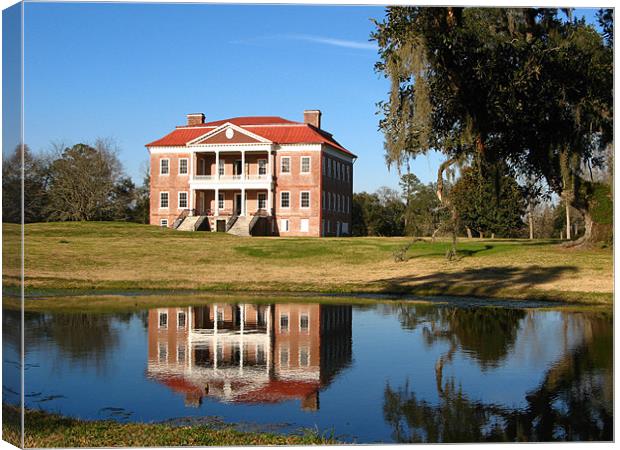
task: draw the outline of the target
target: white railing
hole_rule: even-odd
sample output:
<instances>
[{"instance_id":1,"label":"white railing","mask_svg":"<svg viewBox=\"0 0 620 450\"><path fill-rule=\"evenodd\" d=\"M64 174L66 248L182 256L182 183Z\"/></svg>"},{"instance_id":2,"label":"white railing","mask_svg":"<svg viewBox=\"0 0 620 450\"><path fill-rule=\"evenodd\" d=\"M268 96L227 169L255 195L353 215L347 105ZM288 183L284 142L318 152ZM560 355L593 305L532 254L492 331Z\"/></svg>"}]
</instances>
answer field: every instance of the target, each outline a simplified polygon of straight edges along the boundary
<instances>
[{"instance_id":1,"label":"white railing","mask_svg":"<svg viewBox=\"0 0 620 450\"><path fill-rule=\"evenodd\" d=\"M220 175L219 177L216 175L196 175L192 178L197 181L228 181L251 180L269 180L271 175L265 174L247 174L245 175Z\"/></svg>"}]
</instances>

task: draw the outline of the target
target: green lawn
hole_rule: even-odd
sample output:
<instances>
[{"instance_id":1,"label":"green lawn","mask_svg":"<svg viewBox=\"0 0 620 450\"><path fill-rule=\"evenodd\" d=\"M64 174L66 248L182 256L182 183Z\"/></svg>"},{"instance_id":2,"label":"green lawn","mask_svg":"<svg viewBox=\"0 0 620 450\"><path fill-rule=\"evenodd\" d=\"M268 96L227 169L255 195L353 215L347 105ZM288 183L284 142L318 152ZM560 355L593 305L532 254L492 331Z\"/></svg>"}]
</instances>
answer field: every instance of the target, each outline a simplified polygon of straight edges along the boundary
<instances>
[{"instance_id":1,"label":"green lawn","mask_svg":"<svg viewBox=\"0 0 620 450\"><path fill-rule=\"evenodd\" d=\"M236 430L233 426L220 423L210 425L188 426L172 426L161 424L120 423L111 421L84 421L28 409L25 416L25 448L76 447L134 447L203 446L292 445L325 445L338 443L334 438L322 436L310 430L293 435L287 435L271 433L243 432ZM20 441L19 425L20 421L18 408L3 404L3 439L18 446Z\"/></svg>"},{"instance_id":2,"label":"green lawn","mask_svg":"<svg viewBox=\"0 0 620 450\"><path fill-rule=\"evenodd\" d=\"M396 262L393 254L409 242L410 238L242 238L226 234L197 232L190 233L144 225L102 222L98 223L47 223L27 225L25 253L26 288L29 293L75 290L81 291L202 290L243 291L410 293L424 295L464 295L561 300L602 303L611 303L613 288L613 253L611 249L566 249L554 241L461 239L458 245L459 261L447 262L444 256L450 244L445 241L432 242L428 240L415 242L408 252L406 262ZM19 286L19 226L4 223L3 283L8 288Z\"/></svg>"}]
</instances>

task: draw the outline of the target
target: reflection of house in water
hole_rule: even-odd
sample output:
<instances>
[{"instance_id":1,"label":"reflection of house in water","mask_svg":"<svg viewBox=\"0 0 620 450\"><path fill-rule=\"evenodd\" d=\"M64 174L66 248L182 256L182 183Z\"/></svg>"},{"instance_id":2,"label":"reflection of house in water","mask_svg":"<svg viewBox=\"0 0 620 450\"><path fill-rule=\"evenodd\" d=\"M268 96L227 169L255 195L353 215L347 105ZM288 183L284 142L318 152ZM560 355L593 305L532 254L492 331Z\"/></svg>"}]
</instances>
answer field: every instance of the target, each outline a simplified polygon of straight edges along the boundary
<instances>
[{"instance_id":1,"label":"reflection of house in water","mask_svg":"<svg viewBox=\"0 0 620 450\"><path fill-rule=\"evenodd\" d=\"M184 394L188 405L198 406L206 395L228 402L272 403L299 398L303 409L316 410L319 406L319 390L330 383L333 377L351 361L351 336L352 306L306 304L256 305L252 304L213 304L195 307L153 309L149 311L148 328L149 343L147 375Z\"/></svg>"}]
</instances>

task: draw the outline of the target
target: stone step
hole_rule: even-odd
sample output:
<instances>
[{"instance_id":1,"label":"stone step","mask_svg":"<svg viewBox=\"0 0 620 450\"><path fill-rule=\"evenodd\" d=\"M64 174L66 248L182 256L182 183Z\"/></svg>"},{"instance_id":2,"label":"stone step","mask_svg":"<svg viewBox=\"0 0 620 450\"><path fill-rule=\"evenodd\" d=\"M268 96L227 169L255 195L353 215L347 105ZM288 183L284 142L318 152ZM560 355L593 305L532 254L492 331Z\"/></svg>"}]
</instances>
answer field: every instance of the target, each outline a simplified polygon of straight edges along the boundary
<instances>
[{"instance_id":1,"label":"stone step","mask_svg":"<svg viewBox=\"0 0 620 450\"><path fill-rule=\"evenodd\" d=\"M179 226L176 230L183 231L194 231L195 225L198 220L199 220L200 216L187 216Z\"/></svg>"},{"instance_id":2,"label":"stone step","mask_svg":"<svg viewBox=\"0 0 620 450\"><path fill-rule=\"evenodd\" d=\"M249 229L249 225L252 217L244 216L239 216L234 224L228 232L230 234L246 237L250 236Z\"/></svg>"}]
</instances>

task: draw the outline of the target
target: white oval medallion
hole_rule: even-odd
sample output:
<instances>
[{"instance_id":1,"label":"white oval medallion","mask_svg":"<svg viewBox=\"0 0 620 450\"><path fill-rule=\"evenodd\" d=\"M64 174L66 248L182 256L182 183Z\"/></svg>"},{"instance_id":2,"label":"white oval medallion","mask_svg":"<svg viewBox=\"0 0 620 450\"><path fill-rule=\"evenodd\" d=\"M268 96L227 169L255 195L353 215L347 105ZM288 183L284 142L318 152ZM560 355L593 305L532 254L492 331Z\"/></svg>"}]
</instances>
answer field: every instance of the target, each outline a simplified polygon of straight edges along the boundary
<instances>
[{"instance_id":1,"label":"white oval medallion","mask_svg":"<svg viewBox=\"0 0 620 450\"><path fill-rule=\"evenodd\" d=\"M234 130L231 128L227 128L225 132L225 136L229 139L232 139L234 135Z\"/></svg>"}]
</instances>

